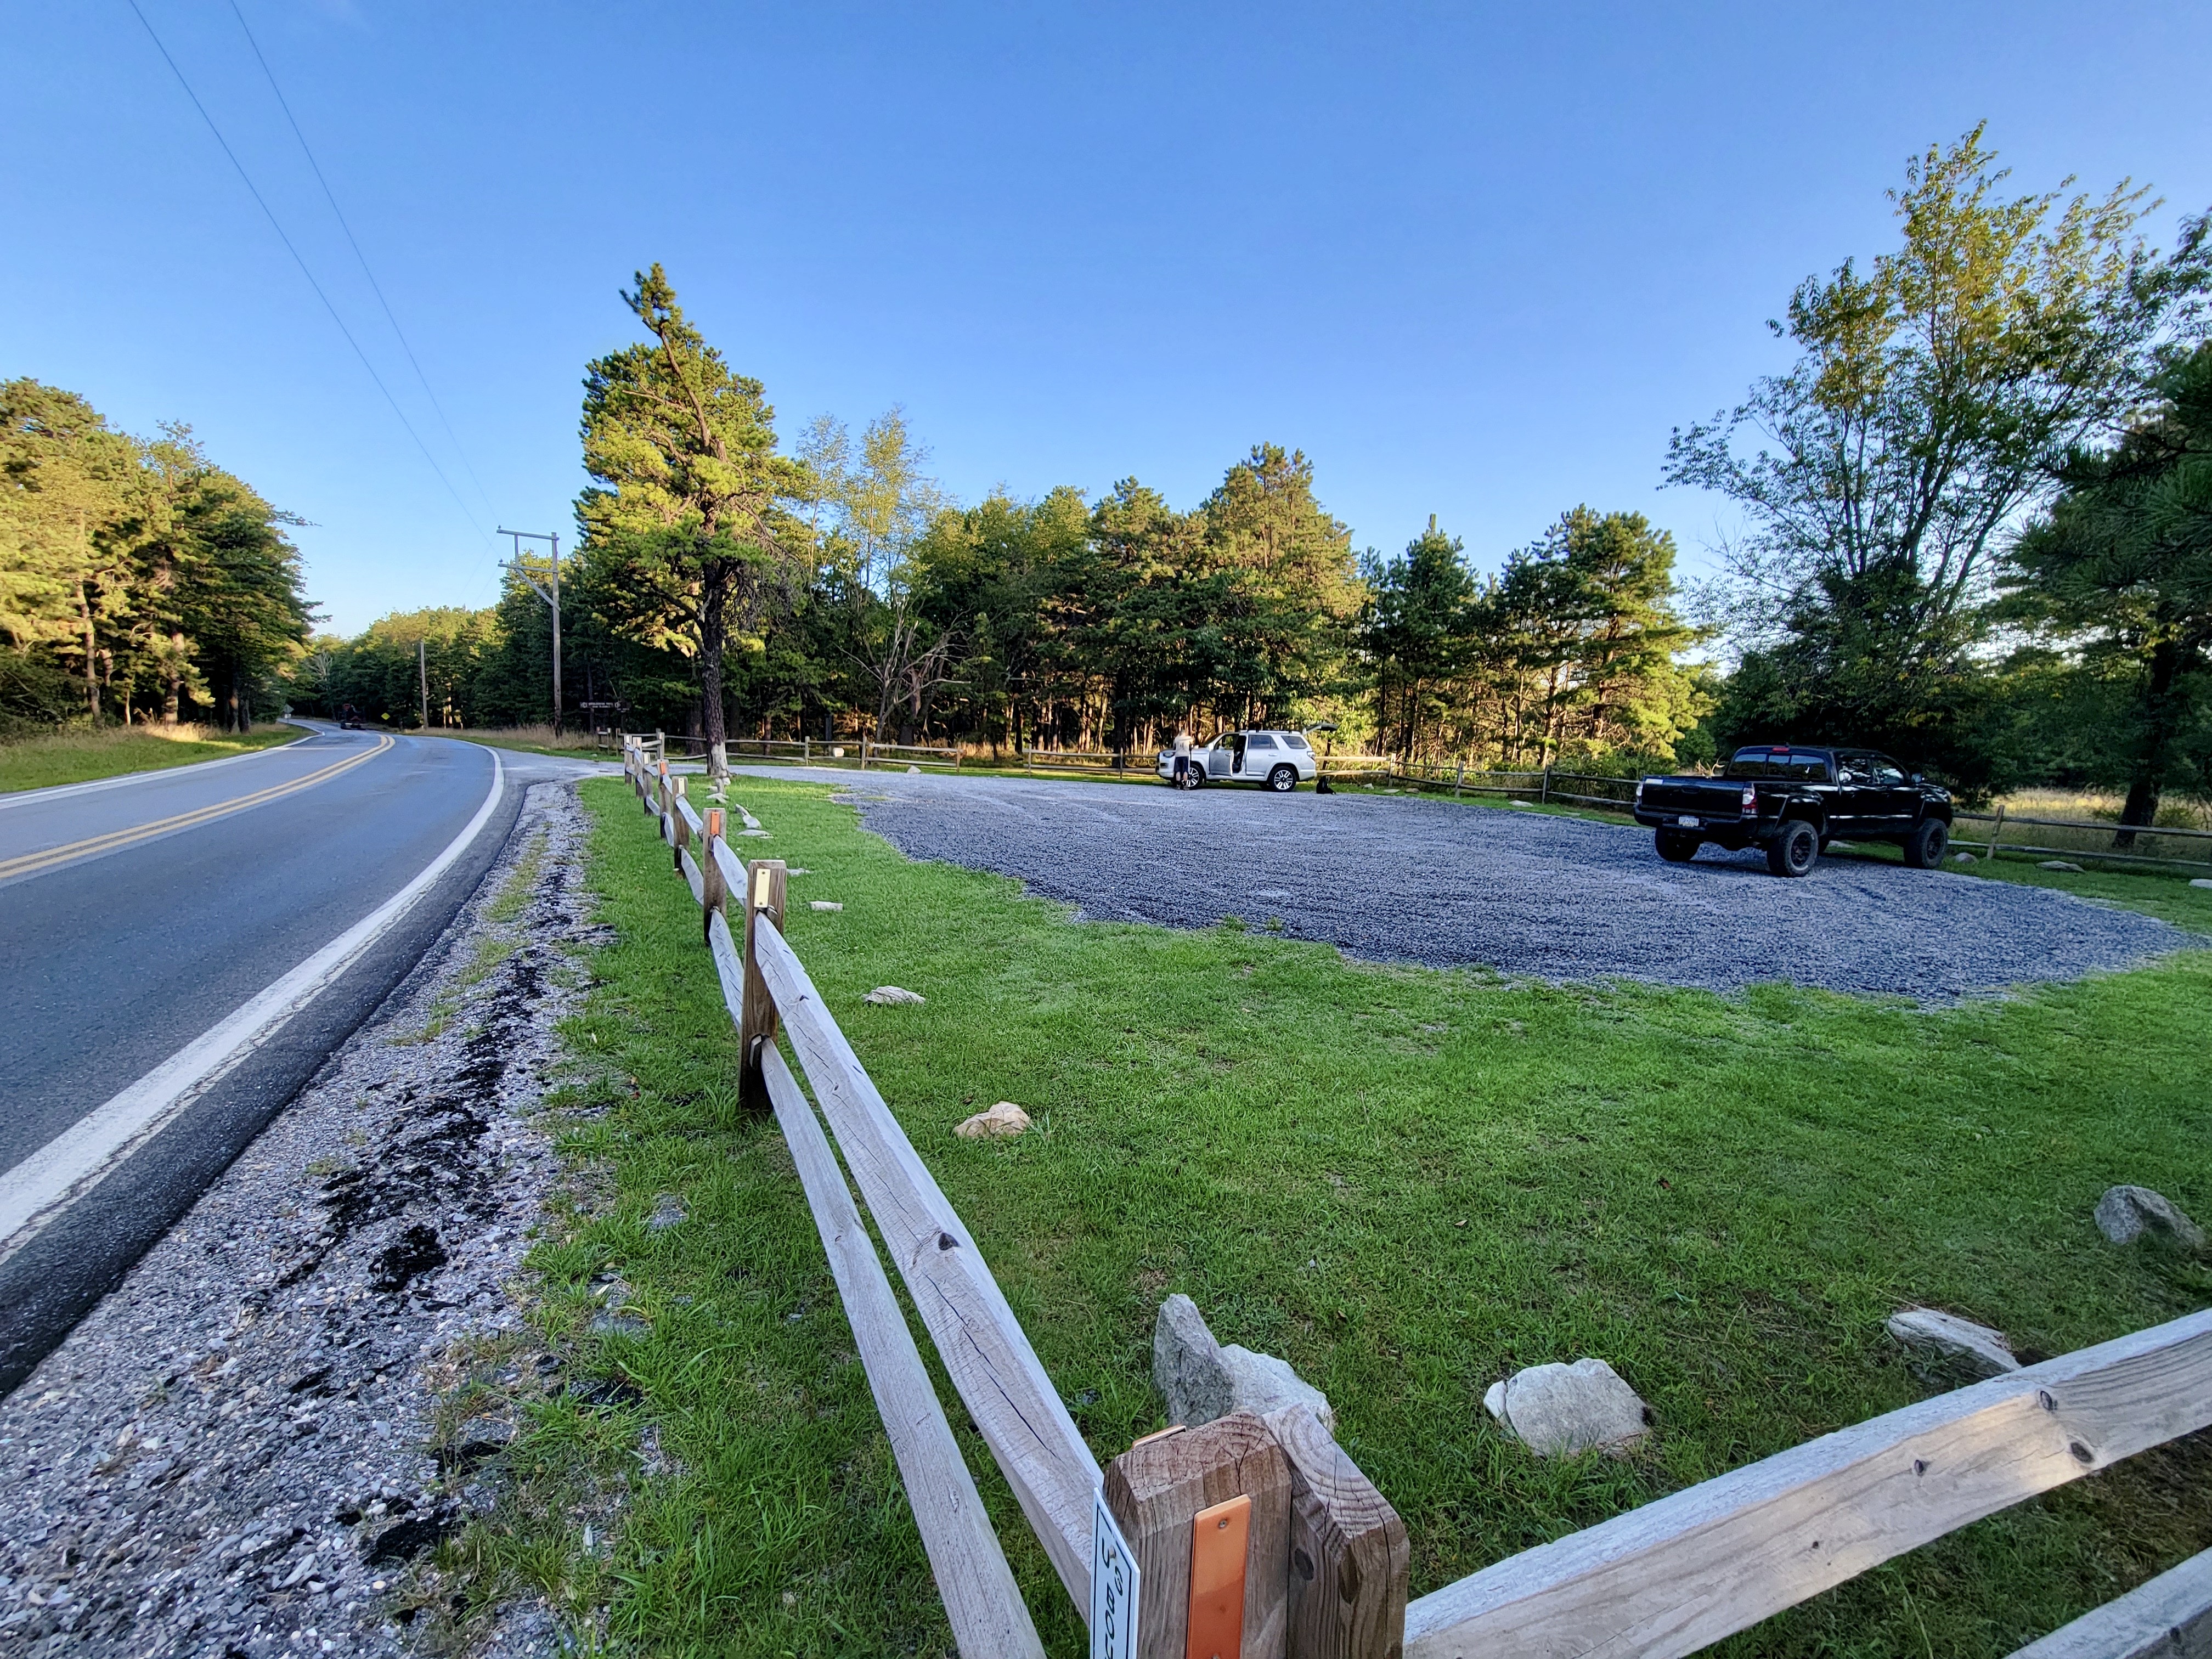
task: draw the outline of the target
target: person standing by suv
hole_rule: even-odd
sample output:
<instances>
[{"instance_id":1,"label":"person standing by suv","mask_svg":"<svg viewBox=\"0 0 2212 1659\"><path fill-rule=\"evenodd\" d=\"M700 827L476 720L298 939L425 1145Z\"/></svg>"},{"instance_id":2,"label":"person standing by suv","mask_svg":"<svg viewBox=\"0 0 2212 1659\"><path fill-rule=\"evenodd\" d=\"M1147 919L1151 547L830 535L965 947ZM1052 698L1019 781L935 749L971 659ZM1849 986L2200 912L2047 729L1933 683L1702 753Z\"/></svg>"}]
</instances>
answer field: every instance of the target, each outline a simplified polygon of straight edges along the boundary
<instances>
[{"instance_id":1,"label":"person standing by suv","mask_svg":"<svg viewBox=\"0 0 2212 1659\"><path fill-rule=\"evenodd\" d=\"M1175 787L1181 788L1189 788L1189 770L1192 749L1192 740L1187 730L1179 729L1174 740L1173 781Z\"/></svg>"}]
</instances>

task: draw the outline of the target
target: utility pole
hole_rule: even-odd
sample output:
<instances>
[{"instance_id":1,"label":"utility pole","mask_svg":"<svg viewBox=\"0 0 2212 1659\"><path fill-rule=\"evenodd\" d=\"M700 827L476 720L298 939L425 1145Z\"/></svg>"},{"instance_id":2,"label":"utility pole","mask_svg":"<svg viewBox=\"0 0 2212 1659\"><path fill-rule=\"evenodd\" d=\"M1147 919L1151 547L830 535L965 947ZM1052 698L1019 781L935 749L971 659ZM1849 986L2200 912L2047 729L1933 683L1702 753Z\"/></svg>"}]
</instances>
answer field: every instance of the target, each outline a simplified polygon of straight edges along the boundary
<instances>
[{"instance_id":1,"label":"utility pole","mask_svg":"<svg viewBox=\"0 0 2212 1659\"><path fill-rule=\"evenodd\" d=\"M507 568L525 580L550 606L552 717L554 735L561 735L562 708L559 538L557 533L522 532L501 529L499 532L514 538L514 556ZM550 589L521 565L520 541L526 538L550 542L551 570Z\"/></svg>"},{"instance_id":2,"label":"utility pole","mask_svg":"<svg viewBox=\"0 0 2212 1659\"><path fill-rule=\"evenodd\" d=\"M426 640L418 640L418 682L421 702L421 727L425 731L428 727L428 707Z\"/></svg>"}]
</instances>

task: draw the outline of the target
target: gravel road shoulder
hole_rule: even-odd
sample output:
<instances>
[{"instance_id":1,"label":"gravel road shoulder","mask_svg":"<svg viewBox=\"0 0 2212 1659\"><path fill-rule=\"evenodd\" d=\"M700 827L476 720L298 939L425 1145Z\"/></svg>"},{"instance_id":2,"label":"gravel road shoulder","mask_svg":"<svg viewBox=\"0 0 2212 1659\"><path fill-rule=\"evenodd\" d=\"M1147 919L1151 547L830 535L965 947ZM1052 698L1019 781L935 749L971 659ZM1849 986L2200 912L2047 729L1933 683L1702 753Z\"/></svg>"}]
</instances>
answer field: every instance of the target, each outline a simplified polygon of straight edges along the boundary
<instances>
[{"instance_id":1,"label":"gravel road shoulder","mask_svg":"<svg viewBox=\"0 0 2212 1659\"><path fill-rule=\"evenodd\" d=\"M1687 866L1660 861L1649 832L1629 826L1425 798L1205 789L1194 793L1123 784L778 769L772 775L845 786L868 827L908 855L1008 874L1091 919L1206 927L1229 916L1376 961L1476 967L1560 981L1623 978L1724 991L1773 981L1936 1001L2124 968L2208 942L2160 921L2053 890L1864 860L1824 859L1805 879L1772 878L1757 850L1732 855L1709 848Z\"/></svg>"},{"instance_id":2,"label":"gravel road shoulder","mask_svg":"<svg viewBox=\"0 0 2212 1659\"><path fill-rule=\"evenodd\" d=\"M406 1652L422 1600L417 1573L428 1549L494 1499L477 1468L514 1431L511 1421L453 1422L448 1393L470 1357L495 1352L522 1321L514 1281L560 1167L535 1112L559 1055L553 1024L581 999L584 974L571 957L596 940L580 889L586 822L570 786L535 785L500 861L431 956L161 1242L0 1407L0 1655L244 1656ZM556 1650L552 1622L540 1609L516 1608L493 1637L502 1653Z\"/></svg>"}]
</instances>

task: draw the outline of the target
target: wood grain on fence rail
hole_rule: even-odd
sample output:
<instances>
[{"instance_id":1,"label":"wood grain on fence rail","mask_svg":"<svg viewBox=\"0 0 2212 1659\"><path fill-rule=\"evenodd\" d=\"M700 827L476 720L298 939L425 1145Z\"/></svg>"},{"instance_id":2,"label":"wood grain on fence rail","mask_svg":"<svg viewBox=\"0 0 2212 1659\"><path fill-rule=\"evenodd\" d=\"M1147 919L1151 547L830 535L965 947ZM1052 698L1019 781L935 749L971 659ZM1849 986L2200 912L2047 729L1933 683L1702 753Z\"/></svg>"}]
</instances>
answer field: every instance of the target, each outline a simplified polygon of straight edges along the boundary
<instances>
[{"instance_id":1,"label":"wood grain on fence rail","mask_svg":"<svg viewBox=\"0 0 2212 1659\"><path fill-rule=\"evenodd\" d=\"M1101 1471L963 1224L918 1156L826 1008L801 963L775 927L763 918L754 925L755 957L809 1081L947 1371L1079 1610L1088 1619L1091 1557L1091 1506Z\"/></svg>"},{"instance_id":2,"label":"wood grain on fence rail","mask_svg":"<svg viewBox=\"0 0 2212 1659\"><path fill-rule=\"evenodd\" d=\"M1601 1653L1661 1659L1689 1654L1919 1545L2142 1449L2212 1423L2212 1310L1945 1395L1829 1435L1495 1565L1413 1602L1407 1612L1406 1659L1510 1653L1535 1656Z\"/></svg>"},{"instance_id":3,"label":"wood grain on fence rail","mask_svg":"<svg viewBox=\"0 0 2212 1659\"><path fill-rule=\"evenodd\" d=\"M763 1070L769 1098L805 1191L959 1650L967 1659L1042 1658L1043 1649L903 1316L820 1125L780 1054L770 1047L763 1053Z\"/></svg>"}]
</instances>

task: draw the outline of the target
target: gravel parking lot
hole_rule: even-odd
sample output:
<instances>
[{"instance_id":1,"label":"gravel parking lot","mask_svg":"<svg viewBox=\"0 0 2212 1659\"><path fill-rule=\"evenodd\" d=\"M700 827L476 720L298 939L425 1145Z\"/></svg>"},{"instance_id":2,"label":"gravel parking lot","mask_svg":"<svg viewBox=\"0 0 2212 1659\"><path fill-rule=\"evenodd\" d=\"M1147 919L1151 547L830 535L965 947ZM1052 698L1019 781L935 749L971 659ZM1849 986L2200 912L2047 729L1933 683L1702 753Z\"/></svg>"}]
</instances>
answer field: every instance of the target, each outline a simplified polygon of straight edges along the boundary
<instances>
[{"instance_id":1,"label":"gravel parking lot","mask_svg":"<svg viewBox=\"0 0 2212 1659\"><path fill-rule=\"evenodd\" d=\"M2043 889L1849 859L1826 859L1801 881L1768 875L1760 854L1706 851L1687 867L1664 864L1641 829L1422 798L1210 789L1190 793L1131 785L775 769L773 776L848 782L866 825L912 858L943 860L1019 878L1036 893L1075 904L1085 917L1206 927L1228 915L1376 960L1474 965L1559 981L1626 977L1719 990L1783 980L1844 992L1939 1000L2133 965L2162 952L2207 943L2154 919Z\"/></svg>"}]
</instances>

